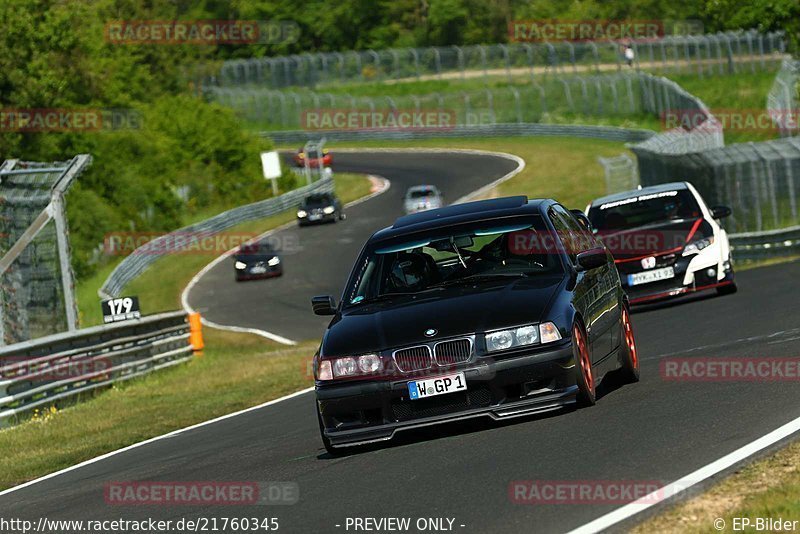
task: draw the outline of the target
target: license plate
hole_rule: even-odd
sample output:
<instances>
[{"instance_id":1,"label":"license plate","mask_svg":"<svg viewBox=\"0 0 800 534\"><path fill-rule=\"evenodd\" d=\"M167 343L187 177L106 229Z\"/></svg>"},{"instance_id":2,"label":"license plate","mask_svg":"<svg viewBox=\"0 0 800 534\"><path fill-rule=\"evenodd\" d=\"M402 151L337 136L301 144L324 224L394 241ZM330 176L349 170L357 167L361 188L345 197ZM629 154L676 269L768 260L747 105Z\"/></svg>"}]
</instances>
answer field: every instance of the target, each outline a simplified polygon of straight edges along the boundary
<instances>
[{"instance_id":1,"label":"license plate","mask_svg":"<svg viewBox=\"0 0 800 534\"><path fill-rule=\"evenodd\" d=\"M430 397L438 395L467 390L466 381L462 372L457 374L439 377L430 379L408 382L407 385L411 400L416 400Z\"/></svg>"},{"instance_id":2,"label":"license plate","mask_svg":"<svg viewBox=\"0 0 800 534\"><path fill-rule=\"evenodd\" d=\"M650 271L628 275L628 285L631 286L643 284L674 278L675 275L673 267L664 267L666 268L657 269Z\"/></svg>"},{"instance_id":3,"label":"license plate","mask_svg":"<svg viewBox=\"0 0 800 534\"><path fill-rule=\"evenodd\" d=\"M309 220L314 221L318 220L322 217L319 215L314 214L316 215L311 215L309 216Z\"/></svg>"},{"instance_id":4,"label":"license plate","mask_svg":"<svg viewBox=\"0 0 800 534\"><path fill-rule=\"evenodd\" d=\"M252 267L250 272L253 274L261 274L266 272L267 270L268 269L264 266L257 265Z\"/></svg>"}]
</instances>

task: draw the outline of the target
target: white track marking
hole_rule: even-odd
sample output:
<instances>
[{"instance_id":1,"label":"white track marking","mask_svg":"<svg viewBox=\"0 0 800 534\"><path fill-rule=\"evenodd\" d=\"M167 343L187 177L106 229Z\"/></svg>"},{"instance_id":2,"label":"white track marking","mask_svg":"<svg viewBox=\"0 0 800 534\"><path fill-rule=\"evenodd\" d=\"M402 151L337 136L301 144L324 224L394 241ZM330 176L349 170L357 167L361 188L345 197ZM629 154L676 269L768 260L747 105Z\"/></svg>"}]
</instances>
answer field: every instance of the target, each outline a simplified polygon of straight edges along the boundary
<instances>
[{"instance_id":1,"label":"white track marking","mask_svg":"<svg viewBox=\"0 0 800 534\"><path fill-rule=\"evenodd\" d=\"M206 426L221 421L270 406L313 391L313 386L282 397L248 408L180 429L133 444L128 446L102 455L61 470L52 473L5 490L0 491L0 497L55 477L86 466L157 441L173 437L185 432Z\"/></svg>"},{"instance_id":2,"label":"white track marking","mask_svg":"<svg viewBox=\"0 0 800 534\"><path fill-rule=\"evenodd\" d=\"M569 534L587 534L601 531L622 522L660 502L667 498L680 494L686 490L732 467L755 454L779 442L800 430L800 418L797 418L756 440L662 488L634 502L630 503L604 515L568 533Z\"/></svg>"},{"instance_id":3,"label":"white track marking","mask_svg":"<svg viewBox=\"0 0 800 534\"><path fill-rule=\"evenodd\" d=\"M238 246L217 257L200 270L189 282L181 294L181 305L188 314L195 311L189 303L189 294L192 289L205 274L238 250ZM202 323L212 328L229 331L254 334L285 345L297 345L296 341L287 338L264 330L253 328L247 328L229 325L222 325L202 318ZM374 185L373 190L370 194L345 204L345 208L349 208L373 198L389 190L391 182L384 178L373 175L367 175ZM253 239L252 241L259 241L275 233L291 227L297 222L291 221L267 231Z\"/></svg>"}]
</instances>

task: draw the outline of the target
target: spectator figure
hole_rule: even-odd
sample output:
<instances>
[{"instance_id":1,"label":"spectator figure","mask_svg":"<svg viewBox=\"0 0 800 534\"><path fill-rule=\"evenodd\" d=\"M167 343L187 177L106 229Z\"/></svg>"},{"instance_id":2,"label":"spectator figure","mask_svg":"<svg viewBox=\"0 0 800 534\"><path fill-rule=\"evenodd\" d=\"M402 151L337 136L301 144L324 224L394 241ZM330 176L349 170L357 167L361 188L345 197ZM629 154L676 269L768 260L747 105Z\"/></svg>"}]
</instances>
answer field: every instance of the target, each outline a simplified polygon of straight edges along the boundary
<instances>
[{"instance_id":1,"label":"spectator figure","mask_svg":"<svg viewBox=\"0 0 800 534\"><path fill-rule=\"evenodd\" d=\"M630 43L625 45L624 53L624 57L629 67L633 67L633 62L635 58L635 53Z\"/></svg>"}]
</instances>

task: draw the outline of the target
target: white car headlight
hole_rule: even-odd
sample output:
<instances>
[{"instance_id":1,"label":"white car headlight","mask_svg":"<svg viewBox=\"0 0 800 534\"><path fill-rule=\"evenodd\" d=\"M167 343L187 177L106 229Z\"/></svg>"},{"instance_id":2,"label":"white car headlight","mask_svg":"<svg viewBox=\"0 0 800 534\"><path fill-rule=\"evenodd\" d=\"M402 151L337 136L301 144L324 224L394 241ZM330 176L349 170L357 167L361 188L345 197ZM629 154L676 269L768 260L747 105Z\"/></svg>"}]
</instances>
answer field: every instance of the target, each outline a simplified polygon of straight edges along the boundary
<instances>
[{"instance_id":1,"label":"white car headlight","mask_svg":"<svg viewBox=\"0 0 800 534\"><path fill-rule=\"evenodd\" d=\"M701 239L688 244L684 249L682 256L685 256L698 253L709 246L714 243L714 237L712 236L707 238Z\"/></svg>"},{"instance_id":2,"label":"white car headlight","mask_svg":"<svg viewBox=\"0 0 800 534\"><path fill-rule=\"evenodd\" d=\"M335 208L332 206L328 206L323 209L323 213L329 215L334 213L335 212Z\"/></svg>"},{"instance_id":3,"label":"white car headlight","mask_svg":"<svg viewBox=\"0 0 800 534\"><path fill-rule=\"evenodd\" d=\"M235 264L235 269L240 270L247 268L245 263L240 261L236 261Z\"/></svg>"},{"instance_id":4,"label":"white car headlight","mask_svg":"<svg viewBox=\"0 0 800 534\"><path fill-rule=\"evenodd\" d=\"M304 218L307 216L307 212L304 210L298 210L297 213L297 217L300 218Z\"/></svg>"},{"instance_id":5,"label":"white car headlight","mask_svg":"<svg viewBox=\"0 0 800 534\"><path fill-rule=\"evenodd\" d=\"M488 352L498 351L516 347L534 344L539 341L539 333L536 325L527 325L518 328L503 330L487 333L485 337L487 349Z\"/></svg>"},{"instance_id":6,"label":"white car headlight","mask_svg":"<svg viewBox=\"0 0 800 534\"><path fill-rule=\"evenodd\" d=\"M275 266L279 264L280 262L280 258L277 256L275 256L268 260L268 262L267 262L269 266Z\"/></svg>"}]
</instances>

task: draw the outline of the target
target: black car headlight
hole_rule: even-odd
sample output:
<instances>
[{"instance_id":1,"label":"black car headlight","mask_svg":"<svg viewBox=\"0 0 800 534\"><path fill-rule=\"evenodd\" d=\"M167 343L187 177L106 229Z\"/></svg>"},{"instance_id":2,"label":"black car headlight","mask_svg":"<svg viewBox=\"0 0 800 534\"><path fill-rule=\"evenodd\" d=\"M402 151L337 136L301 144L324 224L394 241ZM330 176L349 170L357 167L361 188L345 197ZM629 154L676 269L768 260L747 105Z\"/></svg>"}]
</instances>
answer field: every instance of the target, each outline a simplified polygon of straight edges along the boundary
<instances>
[{"instance_id":1,"label":"black car headlight","mask_svg":"<svg viewBox=\"0 0 800 534\"><path fill-rule=\"evenodd\" d=\"M494 331L486 333L485 337L487 352L493 352L506 350L523 346L533 345L539 343L547 343L559 340L561 336L558 330L553 323L548 322L537 325L527 325L514 328Z\"/></svg>"},{"instance_id":2,"label":"black car headlight","mask_svg":"<svg viewBox=\"0 0 800 534\"><path fill-rule=\"evenodd\" d=\"M328 206L324 208L323 209L323 213L329 215L334 213L335 211L335 207L333 206Z\"/></svg>"},{"instance_id":3,"label":"black car headlight","mask_svg":"<svg viewBox=\"0 0 800 534\"><path fill-rule=\"evenodd\" d=\"M320 360L317 371L317 378L320 380L331 380L335 378L345 378L372 375L376 374L381 370L382 362L379 356L375 354L367 354L355 357L346 357Z\"/></svg>"},{"instance_id":4,"label":"black car headlight","mask_svg":"<svg viewBox=\"0 0 800 534\"><path fill-rule=\"evenodd\" d=\"M244 262L240 261L236 261L235 264L235 269L240 270L242 270L246 268L247 266Z\"/></svg>"}]
</instances>

